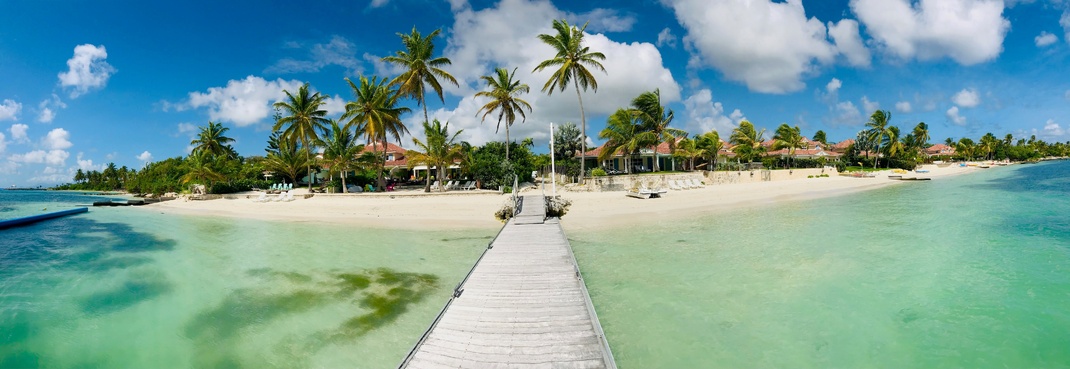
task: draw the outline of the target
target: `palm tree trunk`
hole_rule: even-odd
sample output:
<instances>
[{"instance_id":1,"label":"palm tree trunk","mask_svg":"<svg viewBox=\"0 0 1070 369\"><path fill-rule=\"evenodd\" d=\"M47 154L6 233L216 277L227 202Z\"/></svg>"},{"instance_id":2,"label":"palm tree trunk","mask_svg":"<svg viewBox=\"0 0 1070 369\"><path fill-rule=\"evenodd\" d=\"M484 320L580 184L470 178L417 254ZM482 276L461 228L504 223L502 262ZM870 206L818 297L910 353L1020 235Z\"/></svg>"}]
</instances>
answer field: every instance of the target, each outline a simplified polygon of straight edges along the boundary
<instances>
[{"instance_id":1,"label":"palm tree trunk","mask_svg":"<svg viewBox=\"0 0 1070 369\"><path fill-rule=\"evenodd\" d=\"M347 187L345 181L345 176L346 172L343 170L340 175L341 175L342 191L344 193L348 193Z\"/></svg>"},{"instance_id":2,"label":"palm tree trunk","mask_svg":"<svg viewBox=\"0 0 1070 369\"><path fill-rule=\"evenodd\" d=\"M578 84L578 79L574 79L574 83L578 98L581 115L581 169L580 173L581 183L586 174L585 172L586 142L586 123L584 110L582 100L582 96L579 89Z\"/></svg>"},{"instance_id":3,"label":"palm tree trunk","mask_svg":"<svg viewBox=\"0 0 1070 369\"><path fill-rule=\"evenodd\" d=\"M426 175L425 188L425 192L429 193L431 190L431 164L427 162Z\"/></svg>"},{"instance_id":4,"label":"palm tree trunk","mask_svg":"<svg viewBox=\"0 0 1070 369\"><path fill-rule=\"evenodd\" d=\"M311 160L310 157L311 148L308 145L306 138L303 142L306 149L306 172L309 179L309 187L308 187L310 194L312 187L312 175L310 167Z\"/></svg>"},{"instance_id":5,"label":"palm tree trunk","mask_svg":"<svg viewBox=\"0 0 1070 369\"><path fill-rule=\"evenodd\" d=\"M509 125L507 122L506 131L506 146L505 144L506 152L505 159L508 163L509 159L510 148L509 135ZM504 115L504 108L500 111L499 116L498 122L498 126L499 128Z\"/></svg>"},{"instance_id":6,"label":"palm tree trunk","mask_svg":"<svg viewBox=\"0 0 1070 369\"><path fill-rule=\"evenodd\" d=\"M439 178L439 188L440 192L444 192L445 190L444 186L445 186L444 180L445 178L445 170L444 166L440 164L441 165L436 165L437 178Z\"/></svg>"}]
</instances>

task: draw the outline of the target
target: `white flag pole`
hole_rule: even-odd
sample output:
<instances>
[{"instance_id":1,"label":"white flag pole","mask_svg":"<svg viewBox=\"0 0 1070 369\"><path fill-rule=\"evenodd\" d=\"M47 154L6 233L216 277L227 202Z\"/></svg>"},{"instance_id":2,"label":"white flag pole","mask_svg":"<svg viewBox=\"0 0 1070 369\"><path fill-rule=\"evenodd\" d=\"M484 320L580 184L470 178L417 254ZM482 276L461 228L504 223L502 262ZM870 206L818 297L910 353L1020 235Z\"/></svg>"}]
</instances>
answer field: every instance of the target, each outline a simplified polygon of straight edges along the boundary
<instances>
[{"instance_id":1,"label":"white flag pole","mask_svg":"<svg viewBox=\"0 0 1070 369\"><path fill-rule=\"evenodd\" d=\"M551 165L552 189L552 196L556 197L556 175L554 155L554 129L553 124L551 121L550 126L551 133L550 131Z\"/></svg>"}]
</instances>

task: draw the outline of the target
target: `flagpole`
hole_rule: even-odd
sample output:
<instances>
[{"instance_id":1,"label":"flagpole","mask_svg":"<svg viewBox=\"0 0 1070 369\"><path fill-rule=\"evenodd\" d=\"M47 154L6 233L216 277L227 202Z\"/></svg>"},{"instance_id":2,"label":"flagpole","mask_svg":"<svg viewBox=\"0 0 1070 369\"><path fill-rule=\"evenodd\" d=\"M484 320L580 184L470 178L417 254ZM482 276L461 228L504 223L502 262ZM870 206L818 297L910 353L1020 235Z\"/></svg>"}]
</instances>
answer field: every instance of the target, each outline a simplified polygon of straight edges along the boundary
<instances>
[{"instance_id":1,"label":"flagpole","mask_svg":"<svg viewBox=\"0 0 1070 369\"><path fill-rule=\"evenodd\" d=\"M551 165L552 189L552 196L556 197L556 176L554 154L554 129L552 121L550 124L550 131Z\"/></svg>"}]
</instances>

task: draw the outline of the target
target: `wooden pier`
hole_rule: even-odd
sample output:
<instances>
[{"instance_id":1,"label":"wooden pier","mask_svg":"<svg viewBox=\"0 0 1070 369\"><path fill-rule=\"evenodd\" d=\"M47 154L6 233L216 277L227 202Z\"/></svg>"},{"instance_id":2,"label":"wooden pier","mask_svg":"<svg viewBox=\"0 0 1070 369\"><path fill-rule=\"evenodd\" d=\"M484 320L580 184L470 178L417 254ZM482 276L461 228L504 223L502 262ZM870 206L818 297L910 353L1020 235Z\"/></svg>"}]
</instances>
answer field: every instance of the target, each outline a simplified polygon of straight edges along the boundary
<instances>
[{"instance_id":1,"label":"wooden pier","mask_svg":"<svg viewBox=\"0 0 1070 369\"><path fill-rule=\"evenodd\" d=\"M467 276L455 290L453 297L401 364L400 368L617 368L567 239L557 218L545 218L545 198L540 195L524 197L518 214L506 224Z\"/></svg>"}]
</instances>

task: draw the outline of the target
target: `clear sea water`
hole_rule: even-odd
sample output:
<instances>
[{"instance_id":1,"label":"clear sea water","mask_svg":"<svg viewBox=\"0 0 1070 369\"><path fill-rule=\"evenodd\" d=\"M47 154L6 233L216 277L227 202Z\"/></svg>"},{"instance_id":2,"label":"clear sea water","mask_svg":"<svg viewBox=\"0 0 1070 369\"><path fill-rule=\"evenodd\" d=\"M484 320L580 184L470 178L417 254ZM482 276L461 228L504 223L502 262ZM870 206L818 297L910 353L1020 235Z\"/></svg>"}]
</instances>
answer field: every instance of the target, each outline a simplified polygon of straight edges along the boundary
<instances>
[{"instance_id":1,"label":"clear sea water","mask_svg":"<svg viewBox=\"0 0 1070 369\"><path fill-rule=\"evenodd\" d=\"M314 224L166 215L144 208L92 208L88 213L0 231L0 368L384 368L396 366L427 327L497 229L436 232L381 230ZM104 198L58 192L0 191L0 220L98 202Z\"/></svg>"},{"instance_id":2,"label":"clear sea water","mask_svg":"<svg viewBox=\"0 0 1070 369\"><path fill-rule=\"evenodd\" d=\"M759 206L741 211L717 212L685 222L663 223L644 229L610 229L593 233L568 233L619 367L631 368L1070 368L1070 161L993 168L962 176L910 183L840 197Z\"/></svg>"},{"instance_id":3,"label":"clear sea water","mask_svg":"<svg viewBox=\"0 0 1070 369\"><path fill-rule=\"evenodd\" d=\"M568 233L620 368L876 367L881 368L1070 368L1070 161L989 169L970 175L900 185L833 198L764 205L645 228ZM130 208L93 208L89 213L0 232L0 368L382 368L395 367L441 307L496 230L454 232L391 231L298 223L176 216ZM10 218L102 199L66 193L0 191L0 218Z\"/></svg>"}]
</instances>

